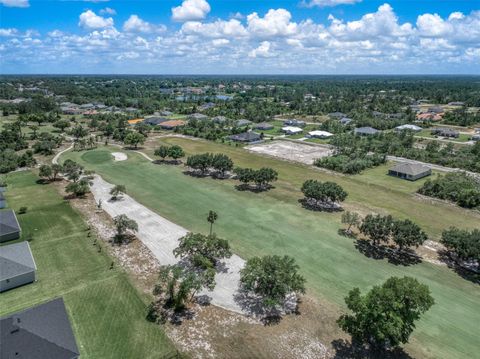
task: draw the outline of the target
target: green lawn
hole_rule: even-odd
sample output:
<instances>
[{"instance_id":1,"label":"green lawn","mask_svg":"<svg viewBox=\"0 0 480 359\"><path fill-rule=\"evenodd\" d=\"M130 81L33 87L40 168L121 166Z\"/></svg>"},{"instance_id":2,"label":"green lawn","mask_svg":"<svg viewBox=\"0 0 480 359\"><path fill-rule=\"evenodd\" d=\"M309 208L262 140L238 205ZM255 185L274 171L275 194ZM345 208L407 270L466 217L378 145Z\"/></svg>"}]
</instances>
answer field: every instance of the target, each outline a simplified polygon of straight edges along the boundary
<instances>
[{"instance_id":1,"label":"green lawn","mask_svg":"<svg viewBox=\"0 0 480 359\"><path fill-rule=\"evenodd\" d=\"M28 213L18 216L22 231L22 239L32 238L30 243L37 266L37 282L0 294L0 316L29 307L59 297L63 297L70 317L82 358L157 358L173 353L175 349L159 326L147 322L144 318L147 298L141 296L129 281L127 275L117 265L114 270L109 269L112 259L103 251L99 253L93 243L93 238L87 238L86 226L82 219L72 208L67 201L63 200L51 186L35 184L37 177L29 172L19 172L8 176L9 185L6 193L8 202L15 211L22 206L28 206Z\"/></svg>"},{"instance_id":2,"label":"green lawn","mask_svg":"<svg viewBox=\"0 0 480 359\"><path fill-rule=\"evenodd\" d=\"M307 281L307 286L311 294L344 308L343 298L354 285L366 290L392 276L412 275L429 286L437 303L421 320L407 349L417 357L438 358L459 358L474 357L478 351L478 324L480 320L480 288L462 278L448 268L425 263L408 267L396 266L383 260L369 259L356 250L352 241L338 235L339 214L318 213L302 209L297 201L300 196L299 187L306 178L332 179L344 186L350 194L349 204L368 210L386 211L401 217L409 217L422 224L431 235L438 236L442 229L454 224L470 227L478 226L478 216L465 210L444 204L430 204L414 198L411 193L421 184L405 182L386 176L377 183L370 183L370 179L378 176L367 171L363 175L350 177L329 175L303 166L254 155L238 148L205 142L182 139L169 139L165 142L181 144L188 153L209 151L224 153L233 157L237 165L257 167L262 165L276 167L281 179L270 192L257 194L235 190L233 181L193 178L182 173L182 166L154 165L137 154L129 152L129 160L123 162L103 161L110 149L102 148L90 153L67 153L61 159L72 158L95 170L109 182L127 185L127 191L140 202L164 216L192 231L208 231L206 217L208 210L213 209L220 214L214 230L221 236L229 240L235 252L245 258L267 254L287 254L296 258ZM374 169L381 172L385 169Z\"/></svg>"}]
</instances>

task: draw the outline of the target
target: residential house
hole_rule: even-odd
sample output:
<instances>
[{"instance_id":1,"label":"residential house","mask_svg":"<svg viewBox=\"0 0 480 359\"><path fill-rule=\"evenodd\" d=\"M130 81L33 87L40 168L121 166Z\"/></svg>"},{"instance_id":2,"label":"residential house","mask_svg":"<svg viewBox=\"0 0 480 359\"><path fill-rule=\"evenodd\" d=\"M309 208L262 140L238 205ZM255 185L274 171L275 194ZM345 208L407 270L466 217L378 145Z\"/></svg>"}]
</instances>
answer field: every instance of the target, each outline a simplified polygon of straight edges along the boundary
<instances>
[{"instance_id":1,"label":"residential house","mask_svg":"<svg viewBox=\"0 0 480 359\"><path fill-rule=\"evenodd\" d=\"M181 127L185 125L185 121L179 120L173 120L169 121L166 121L159 124L159 125L162 129L169 130L173 130L178 127Z\"/></svg>"},{"instance_id":2,"label":"residential house","mask_svg":"<svg viewBox=\"0 0 480 359\"><path fill-rule=\"evenodd\" d=\"M347 115L341 112L332 112L334 113L330 113L327 115L331 118L341 119L345 117L347 117Z\"/></svg>"},{"instance_id":3,"label":"residential house","mask_svg":"<svg viewBox=\"0 0 480 359\"><path fill-rule=\"evenodd\" d=\"M431 175L431 169L428 167L423 165L411 163L400 163L389 170L388 174L393 176L412 181L414 181L427 176Z\"/></svg>"},{"instance_id":4,"label":"residential house","mask_svg":"<svg viewBox=\"0 0 480 359\"><path fill-rule=\"evenodd\" d=\"M16 243L3 246L0 246L0 293L26 284L33 283L36 279L36 266L28 241L23 241L25 242Z\"/></svg>"},{"instance_id":5,"label":"residential house","mask_svg":"<svg viewBox=\"0 0 480 359\"><path fill-rule=\"evenodd\" d=\"M21 229L15 214L15 213L12 209L0 211L0 242L4 242L20 238Z\"/></svg>"},{"instance_id":6,"label":"residential house","mask_svg":"<svg viewBox=\"0 0 480 359\"><path fill-rule=\"evenodd\" d=\"M418 126L411 124L404 124L406 125L402 125L395 127L395 131L400 132L398 131L403 131L407 130L409 131L418 132L422 130L422 128Z\"/></svg>"},{"instance_id":7,"label":"residential house","mask_svg":"<svg viewBox=\"0 0 480 359\"><path fill-rule=\"evenodd\" d=\"M199 113L195 113L188 116L189 121L190 120L196 120L200 121L207 120L209 117L203 114Z\"/></svg>"},{"instance_id":8,"label":"residential house","mask_svg":"<svg viewBox=\"0 0 480 359\"><path fill-rule=\"evenodd\" d=\"M289 120L285 120L283 123L284 126L303 127L305 127L307 122L295 119L287 119Z\"/></svg>"},{"instance_id":9,"label":"residential house","mask_svg":"<svg viewBox=\"0 0 480 359\"><path fill-rule=\"evenodd\" d=\"M235 142L252 143L261 141L262 139L261 135L252 131L242 133L233 135L227 137L231 140Z\"/></svg>"},{"instance_id":10,"label":"residential house","mask_svg":"<svg viewBox=\"0 0 480 359\"><path fill-rule=\"evenodd\" d=\"M55 359L78 359L80 354L62 297L46 303L35 306L0 318L0 357L5 359L18 358L25 358L38 359L42 358Z\"/></svg>"},{"instance_id":11,"label":"residential house","mask_svg":"<svg viewBox=\"0 0 480 359\"><path fill-rule=\"evenodd\" d=\"M248 125L252 123L253 122L245 119L241 119L237 121L236 122L236 126L239 127L243 127Z\"/></svg>"},{"instance_id":12,"label":"residential house","mask_svg":"<svg viewBox=\"0 0 480 359\"><path fill-rule=\"evenodd\" d=\"M3 192L0 192L0 209L4 209L6 206L6 200Z\"/></svg>"},{"instance_id":13,"label":"residential house","mask_svg":"<svg viewBox=\"0 0 480 359\"><path fill-rule=\"evenodd\" d=\"M312 131L308 132L308 136L312 138L318 138L323 139L328 138L333 136L333 134L327 131L317 130Z\"/></svg>"},{"instance_id":14,"label":"residential house","mask_svg":"<svg viewBox=\"0 0 480 359\"><path fill-rule=\"evenodd\" d=\"M432 129L431 132L432 135L437 136L452 138L458 138L459 136L459 132L454 130L450 128L446 128L438 127Z\"/></svg>"},{"instance_id":15,"label":"residential house","mask_svg":"<svg viewBox=\"0 0 480 359\"><path fill-rule=\"evenodd\" d=\"M164 117L151 116L146 118L145 117L144 123L148 124L152 126L157 126L164 122L170 121L169 119Z\"/></svg>"},{"instance_id":16,"label":"residential house","mask_svg":"<svg viewBox=\"0 0 480 359\"><path fill-rule=\"evenodd\" d=\"M344 118L341 118L339 122L343 125L345 125L345 126L349 124L353 121L352 119L347 117L342 117Z\"/></svg>"},{"instance_id":17,"label":"residential house","mask_svg":"<svg viewBox=\"0 0 480 359\"><path fill-rule=\"evenodd\" d=\"M282 131L286 134L289 135L293 135L298 134L303 132L303 129L299 127L289 126L284 126L286 127L282 127Z\"/></svg>"},{"instance_id":18,"label":"residential house","mask_svg":"<svg viewBox=\"0 0 480 359\"><path fill-rule=\"evenodd\" d=\"M355 128L354 130L354 134L357 135L374 135L380 132L380 131L374 128L370 127L362 127L358 128Z\"/></svg>"},{"instance_id":19,"label":"residential house","mask_svg":"<svg viewBox=\"0 0 480 359\"><path fill-rule=\"evenodd\" d=\"M271 124L267 122L261 122L263 123L258 123L255 127L255 129L263 131L271 130L274 129L274 126Z\"/></svg>"}]
</instances>

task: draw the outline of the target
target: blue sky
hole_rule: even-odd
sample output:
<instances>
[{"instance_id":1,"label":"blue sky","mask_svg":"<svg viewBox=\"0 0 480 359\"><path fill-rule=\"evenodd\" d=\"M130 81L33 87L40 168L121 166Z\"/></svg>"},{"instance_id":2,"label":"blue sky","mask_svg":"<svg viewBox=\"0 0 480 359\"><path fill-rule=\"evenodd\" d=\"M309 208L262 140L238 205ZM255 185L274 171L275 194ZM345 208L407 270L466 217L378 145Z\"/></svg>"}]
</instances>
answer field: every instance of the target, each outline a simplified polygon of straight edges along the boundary
<instances>
[{"instance_id":1,"label":"blue sky","mask_svg":"<svg viewBox=\"0 0 480 359\"><path fill-rule=\"evenodd\" d=\"M480 1L466 0L395 0L387 1L365 0L282 0L278 1L230 0L93 0L89 1L53 0L0 0L0 73L141 73L164 74L287 74L419 74L426 73L463 74L480 74Z\"/></svg>"}]
</instances>

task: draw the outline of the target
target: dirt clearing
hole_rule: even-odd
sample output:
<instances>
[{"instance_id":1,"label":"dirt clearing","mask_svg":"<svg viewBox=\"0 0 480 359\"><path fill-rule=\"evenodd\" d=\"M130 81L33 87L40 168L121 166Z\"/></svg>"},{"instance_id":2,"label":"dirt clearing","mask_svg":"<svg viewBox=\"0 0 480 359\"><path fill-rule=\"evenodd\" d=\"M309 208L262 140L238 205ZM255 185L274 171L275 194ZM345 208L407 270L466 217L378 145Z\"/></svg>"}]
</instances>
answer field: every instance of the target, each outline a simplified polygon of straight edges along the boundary
<instances>
[{"instance_id":1,"label":"dirt clearing","mask_svg":"<svg viewBox=\"0 0 480 359\"><path fill-rule=\"evenodd\" d=\"M298 162L310 165L313 164L316 159L329 156L333 153L332 149L326 146L314 145L305 144L291 141L275 141L266 143L251 145L246 147L247 150L253 152L267 155L286 160Z\"/></svg>"}]
</instances>

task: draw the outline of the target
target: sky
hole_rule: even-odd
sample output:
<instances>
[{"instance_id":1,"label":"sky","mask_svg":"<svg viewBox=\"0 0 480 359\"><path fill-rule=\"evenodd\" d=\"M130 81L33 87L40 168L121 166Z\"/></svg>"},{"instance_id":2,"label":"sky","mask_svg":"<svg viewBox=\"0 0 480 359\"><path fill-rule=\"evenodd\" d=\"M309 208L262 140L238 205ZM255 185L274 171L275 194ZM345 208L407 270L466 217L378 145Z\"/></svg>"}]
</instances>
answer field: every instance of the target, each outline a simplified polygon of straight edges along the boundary
<instances>
[{"instance_id":1,"label":"sky","mask_svg":"<svg viewBox=\"0 0 480 359\"><path fill-rule=\"evenodd\" d=\"M480 0L275 0L9 0L0 0L0 74L476 74L480 74Z\"/></svg>"}]
</instances>

